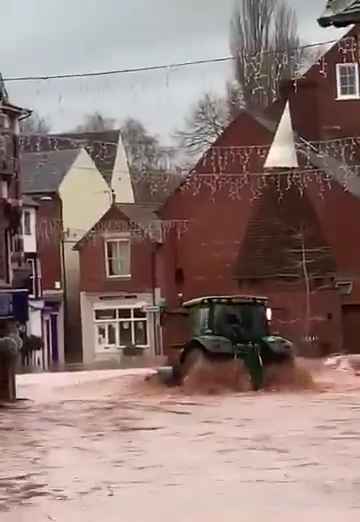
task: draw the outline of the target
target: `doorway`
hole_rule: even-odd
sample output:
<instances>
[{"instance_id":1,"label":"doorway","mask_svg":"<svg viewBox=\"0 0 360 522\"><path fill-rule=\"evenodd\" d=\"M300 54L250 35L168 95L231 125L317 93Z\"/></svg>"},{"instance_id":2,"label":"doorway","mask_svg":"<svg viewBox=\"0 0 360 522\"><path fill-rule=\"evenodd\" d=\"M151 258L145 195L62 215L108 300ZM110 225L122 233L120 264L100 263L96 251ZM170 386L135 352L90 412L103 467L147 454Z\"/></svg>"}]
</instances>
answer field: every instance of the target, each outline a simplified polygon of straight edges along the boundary
<instances>
[{"instance_id":1,"label":"doorway","mask_svg":"<svg viewBox=\"0 0 360 522\"><path fill-rule=\"evenodd\" d=\"M59 354L58 331L58 314L51 314L46 316L44 320L45 338L45 369L48 369L55 365L59 364Z\"/></svg>"},{"instance_id":2,"label":"doorway","mask_svg":"<svg viewBox=\"0 0 360 522\"><path fill-rule=\"evenodd\" d=\"M343 348L345 353L349 353L354 354L360 353L360 305L347 305L343 307Z\"/></svg>"}]
</instances>

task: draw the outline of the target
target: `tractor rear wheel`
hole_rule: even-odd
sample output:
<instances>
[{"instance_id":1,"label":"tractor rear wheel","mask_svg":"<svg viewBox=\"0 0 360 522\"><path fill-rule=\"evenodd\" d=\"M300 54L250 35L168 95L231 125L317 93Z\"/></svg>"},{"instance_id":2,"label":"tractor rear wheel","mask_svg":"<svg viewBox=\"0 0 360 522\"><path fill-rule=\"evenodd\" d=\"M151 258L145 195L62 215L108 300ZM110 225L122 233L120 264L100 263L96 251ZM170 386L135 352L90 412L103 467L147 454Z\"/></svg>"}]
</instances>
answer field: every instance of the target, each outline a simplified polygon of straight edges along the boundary
<instances>
[{"instance_id":1,"label":"tractor rear wheel","mask_svg":"<svg viewBox=\"0 0 360 522\"><path fill-rule=\"evenodd\" d=\"M191 372L195 367L199 365L204 361L205 357L204 350L197 345L193 345L186 349L182 359L178 365L176 369L176 376L179 384L182 384L184 380Z\"/></svg>"}]
</instances>

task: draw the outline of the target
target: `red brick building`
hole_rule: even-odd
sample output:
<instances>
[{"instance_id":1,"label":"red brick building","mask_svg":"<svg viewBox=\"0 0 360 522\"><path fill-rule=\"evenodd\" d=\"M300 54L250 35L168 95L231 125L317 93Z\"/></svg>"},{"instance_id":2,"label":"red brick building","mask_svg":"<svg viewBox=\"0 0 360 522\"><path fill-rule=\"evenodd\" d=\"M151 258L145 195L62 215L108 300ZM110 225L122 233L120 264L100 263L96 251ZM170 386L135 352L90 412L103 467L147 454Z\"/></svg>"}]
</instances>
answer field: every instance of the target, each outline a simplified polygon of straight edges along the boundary
<instances>
[{"instance_id":1,"label":"red brick building","mask_svg":"<svg viewBox=\"0 0 360 522\"><path fill-rule=\"evenodd\" d=\"M134 190L135 203L115 203L75 247L79 255L80 277L79 283L83 354L85 364L119 359L129 350L156 355L182 343L186 337L186 320L181 305L184 300L205 295L250 293L270 297L274 311L273 329L294 340L304 353L324 354L341 350L358 351L360 316L360 244L355 239L360 231L360 179L357 175L360 154L358 126L360 120L359 33L355 27L345 39L334 46L302 77L282 87L281 97L262 115L243 110L202 158L184 183L176 189L176 184L165 194L170 196L159 212L157 205L149 204L149 194ZM297 144L298 168L267 171L264 165L288 100ZM181 235L176 227L169 227L163 236L155 226L160 216L163 224L188 223ZM54 262L45 275L53 285L59 273L59 263ZM59 211L54 202L49 202L39 211L54 218ZM159 307L166 310L160 320ZM53 256L49 249L43 256Z\"/></svg>"},{"instance_id":2,"label":"red brick building","mask_svg":"<svg viewBox=\"0 0 360 522\"><path fill-rule=\"evenodd\" d=\"M154 268L155 245L143 234L139 241L139 232L159 219L153 212L178 183L178 176L169 179L160 173L152 173L150 182L146 175L124 175L124 171L128 168L119 131L40 136L22 136L23 151L22 160L24 175L23 191L38 201L38 237L39 253L43 266L42 281L47 304L58 308L57 325L51 330L60 331L62 312L64 308L64 334L66 362L81 362L90 363L110 359L120 351L113 349L112 343L106 343L107 352L96 341L93 307L109 295L117 298L119 307L125 298L128 305L131 300L130 315L138 314L138 303L152 307L159 299L159 292L156 286ZM146 324L144 352L157 352L161 345L158 319L149 310L143 322L139 316L131 324L131 335L126 342L135 341L136 327L141 328ZM114 246L115 258L124 255L131 261L130 274L110 274L106 272L105 248L109 226L112 237L108 247ZM95 199L87 205L91 212L92 224L80 230L68 222L78 222L77 217L84 212L78 208L79 201L84 204L84 191L91 192ZM70 194L61 195L62 181L70 176L73 181L84 177L84 171L90 176L81 188L75 183ZM82 147L91 160L91 165L75 168L74 158L79 155L78 147ZM131 245L127 239L129 222L132 224ZM67 220L69 231L65 225L65 208L70 216ZM96 242L93 237L95 232L101 236ZM111 196L116 201L111 208ZM116 324L116 332L122 325ZM107 205L102 205L104 197Z\"/></svg>"},{"instance_id":3,"label":"red brick building","mask_svg":"<svg viewBox=\"0 0 360 522\"><path fill-rule=\"evenodd\" d=\"M269 296L274 308L274 329L291 338L307 353L327 353L341 350L360 351L360 247L355 238L360 234L360 188L356 165L360 159L359 134L360 107L359 74L359 29L355 27L344 40L338 43L300 79L282 87L282 98L261 115L243 111L199 162L185 185L169 198L161 213L165 220L189 219L189 230L179 239L174 235L160 248L162 268L160 285L167 304L164 333L165 347L176 346L184 341L185 320L179 309L180 301L204 295L247 293ZM272 176L265 177L264 163L287 99L289 103L297 141L298 169L271 171ZM305 278L310 286L306 290Z\"/></svg>"},{"instance_id":4,"label":"red brick building","mask_svg":"<svg viewBox=\"0 0 360 522\"><path fill-rule=\"evenodd\" d=\"M101 133L89 133L58 135L21 135L23 181L21 190L38 202L37 229L38 249L42 267L42 284L46 306L51 316L51 324L49 333L50 353L53 353L53 365L64 365L64 357L67 362L82 362L81 343L79 277L80 277L77 254L73 252L73 247L81 236L83 236L102 213L102 208L108 208L111 194L110 182L116 158L119 131L109 131ZM89 197L95 194L93 205L88 205L91 224L79 229L76 213L71 208L77 208L78 200L75 195L74 202L71 193L75 194L80 190L76 182L84 171L94 181L81 188L82 201L86 190ZM71 179L74 187L70 194L65 195L60 191L65 179ZM108 144L104 153L104 143ZM72 215L72 220L65 214Z\"/></svg>"},{"instance_id":5,"label":"red brick building","mask_svg":"<svg viewBox=\"0 0 360 522\"><path fill-rule=\"evenodd\" d=\"M158 308L160 303L160 290L157 284L156 263L157 250L161 240L160 222L154 204L114 204L90 232L76 245L80 258L80 267L81 319L83 335L83 363L89 364L113 361L120 363L128 348L133 353L146 358L161 354L161 337Z\"/></svg>"}]
</instances>

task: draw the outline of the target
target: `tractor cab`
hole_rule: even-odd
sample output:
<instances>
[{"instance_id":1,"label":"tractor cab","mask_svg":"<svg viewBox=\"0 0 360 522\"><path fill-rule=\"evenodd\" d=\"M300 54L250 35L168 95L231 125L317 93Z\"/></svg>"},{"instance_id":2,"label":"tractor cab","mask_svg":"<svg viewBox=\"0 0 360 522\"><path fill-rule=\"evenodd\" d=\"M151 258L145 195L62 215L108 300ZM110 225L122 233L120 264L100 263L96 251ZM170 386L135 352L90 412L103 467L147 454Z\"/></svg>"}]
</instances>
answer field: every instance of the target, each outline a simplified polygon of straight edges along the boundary
<instances>
[{"instance_id":1,"label":"tractor cab","mask_svg":"<svg viewBox=\"0 0 360 522\"><path fill-rule=\"evenodd\" d=\"M294 356L291 342L281 337L271 336L270 326L272 313L267 298L246 296L214 296L194 299L183 304L188 313L190 324L191 336L181 353L178 364L174 368L174 375L177 382L182 382L193 366L202 356L214 362L229 359L242 360L249 371L254 389L258 389L262 387L264 379L264 368L274 364L293 363Z\"/></svg>"},{"instance_id":2,"label":"tractor cab","mask_svg":"<svg viewBox=\"0 0 360 522\"><path fill-rule=\"evenodd\" d=\"M190 327L193 336L206 336L211 335L228 338L235 343L240 343L255 342L270 335L270 330L271 310L267 305L267 298L223 297L206 297L186 302L183 306L189 310Z\"/></svg>"}]
</instances>

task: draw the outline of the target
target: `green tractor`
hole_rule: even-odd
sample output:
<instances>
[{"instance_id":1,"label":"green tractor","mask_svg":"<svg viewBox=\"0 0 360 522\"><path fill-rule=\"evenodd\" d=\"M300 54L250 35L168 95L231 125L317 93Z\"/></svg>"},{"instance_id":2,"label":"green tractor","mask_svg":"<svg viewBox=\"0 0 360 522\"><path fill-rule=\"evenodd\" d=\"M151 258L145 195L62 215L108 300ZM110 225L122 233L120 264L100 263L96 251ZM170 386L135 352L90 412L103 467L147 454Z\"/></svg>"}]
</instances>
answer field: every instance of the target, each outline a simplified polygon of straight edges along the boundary
<instances>
[{"instance_id":1,"label":"green tractor","mask_svg":"<svg viewBox=\"0 0 360 522\"><path fill-rule=\"evenodd\" d=\"M272 336L270 332L271 312L266 298L237 296L219 296L215 297L206 297L194 299L183 304L188 311L191 325L191 338L186 344L182 351L178 362L173 368L173 380L174 384L180 385L200 358L206 358L213 361L224 361L234 359L241 359L249 372L253 389L258 390L263 387L266 368L274 365L289 366L294 367L295 356L292 343L284 338Z\"/></svg>"}]
</instances>

